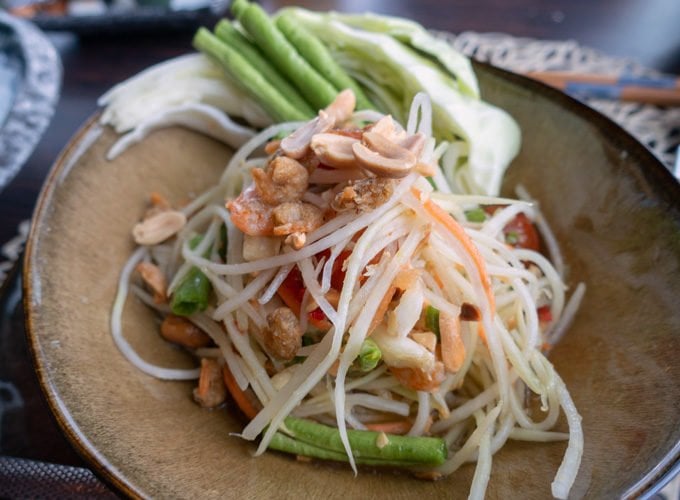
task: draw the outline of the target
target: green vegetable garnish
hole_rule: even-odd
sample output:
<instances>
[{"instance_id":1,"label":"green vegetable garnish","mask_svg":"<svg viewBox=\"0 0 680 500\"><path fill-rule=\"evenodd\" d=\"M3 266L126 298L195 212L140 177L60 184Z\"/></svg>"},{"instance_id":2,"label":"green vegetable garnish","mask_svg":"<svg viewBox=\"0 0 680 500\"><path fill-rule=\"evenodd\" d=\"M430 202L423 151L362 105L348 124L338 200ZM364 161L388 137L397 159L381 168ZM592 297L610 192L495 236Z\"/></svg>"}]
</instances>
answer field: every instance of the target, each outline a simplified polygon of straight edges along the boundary
<instances>
[{"instance_id":1,"label":"green vegetable garnish","mask_svg":"<svg viewBox=\"0 0 680 500\"><path fill-rule=\"evenodd\" d=\"M358 364L361 371L366 372L373 370L377 366L381 359L382 353L377 344L372 339L366 339L362 344L358 358Z\"/></svg>"},{"instance_id":2,"label":"green vegetable garnish","mask_svg":"<svg viewBox=\"0 0 680 500\"><path fill-rule=\"evenodd\" d=\"M204 273L194 266L188 272L173 293L170 305L172 313L181 316L189 316L199 311L203 311L207 308L210 292L212 288L210 281ZM192 250L202 242L202 236L196 236L190 240L189 245ZM209 255L210 251L205 252Z\"/></svg>"},{"instance_id":3,"label":"green vegetable garnish","mask_svg":"<svg viewBox=\"0 0 680 500\"><path fill-rule=\"evenodd\" d=\"M225 224L220 227L220 235L219 239L218 252L222 261L226 262L227 244L227 229Z\"/></svg>"},{"instance_id":4,"label":"green vegetable garnish","mask_svg":"<svg viewBox=\"0 0 680 500\"><path fill-rule=\"evenodd\" d=\"M438 339L440 338L439 320L440 312L438 309L430 305L426 306L426 311L425 320L427 329L435 334Z\"/></svg>"},{"instance_id":5,"label":"green vegetable garnish","mask_svg":"<svg viewBox=\"0 0 680 500\"><path fill-rule=\"evenodd\" d=\"M505 234L505 238L506 242L510 245L516 245L519 241L519 234L516 232L510 231Z\"/></svg>"},{"instance_id":6,"label":"green vegetable garnish","mask_svg":"<svg viewBox=\"0 0 680 500\"><path fill-rule=\"evenodd\" d=\"M470 222L479 223L484 222L487 218L486 214L482 208L479 207L477 208L465 211L466 220Z\"/></svg>"}]
</instances>

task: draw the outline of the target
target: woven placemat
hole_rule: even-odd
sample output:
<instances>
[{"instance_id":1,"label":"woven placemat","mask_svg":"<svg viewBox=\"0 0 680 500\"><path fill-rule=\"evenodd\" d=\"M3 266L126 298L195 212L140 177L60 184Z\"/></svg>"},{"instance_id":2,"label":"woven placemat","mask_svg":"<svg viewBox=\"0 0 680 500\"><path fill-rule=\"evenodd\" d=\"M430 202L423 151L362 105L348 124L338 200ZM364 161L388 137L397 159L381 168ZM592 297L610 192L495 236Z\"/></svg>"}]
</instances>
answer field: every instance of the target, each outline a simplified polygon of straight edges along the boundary
<instances>
[{"instance_id":1,"label":"woven placemat","mask_svg":"<svg viewBox=\"0 0 680 500\"><path fill-rule=\"evenodd\" d=\"M574 41L549 41L514 37L506 34L490 33L464 32L457 35L438 33L438 35L449 41L454 47L468 56L514 72L523 73L534 71L569 71L588 74L600 74L614 76L643 76L647 77L660 76L660 73L645 67L630 59L613 57L588 47L583 46ZM680 107L660 107L655 105L600 99L580 99L585 103L612 119L643 143L670 169L674 167L680 141Z\"/></svg>"}]
</instances>

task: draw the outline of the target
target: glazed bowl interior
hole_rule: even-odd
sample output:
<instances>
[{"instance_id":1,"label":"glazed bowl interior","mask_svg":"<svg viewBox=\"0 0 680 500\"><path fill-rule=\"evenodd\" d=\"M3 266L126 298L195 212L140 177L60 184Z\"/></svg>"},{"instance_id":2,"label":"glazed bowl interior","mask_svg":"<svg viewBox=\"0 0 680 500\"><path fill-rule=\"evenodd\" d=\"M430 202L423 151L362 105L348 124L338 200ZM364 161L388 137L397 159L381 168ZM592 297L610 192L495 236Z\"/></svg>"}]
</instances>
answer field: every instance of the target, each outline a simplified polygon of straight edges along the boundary
<instances>
[{"instance_id":1,"label":"glazed bowl interior","mask_svg":"<svg viewBox=\"0 0 680 500\"><path fill-rule=\"evenodd\" d=\"M56 164L39 200L27 252L25 271L26 303L32 350L45 395L66 434L102 477L126 495L154 497L291 497L362 498L467 497L474 467L469 464L440 482L426 482L393 472L363 471L356 477L343 465L304 463L274 452L253 458L254 445L232 435L244 426L232 407L215 411L201 410L191 399L192 383L159 381L140 372L119 353L110 335L109 320L120 270L133 249L129 230L142 214L150 191L159 191L177 203L200 192L218 177L231 152L209 138L177 127L157 132L110 163L104 155L117 136L93 120L75 137ZM680 436L680 316L680 188L646 150L609 121L553 90L487 66L477 67L485 98L509 111L519 122L523 133L523 149L510 168L504 188L510 194L519 182L537 199L564 252L570 288L582 280L587 286L586 298L572 328L550 355L582 415L585 440L583 460L572 494L576 497L611 497L634 493L650 484L677 459ZM510 442L494 456L488 497L546 498L567 444ZM167 366L191 366L192 360L158 338L155 316L136 300L128 300L123 319L125 336L144 359Z\"/></svg>"}]
</instances>

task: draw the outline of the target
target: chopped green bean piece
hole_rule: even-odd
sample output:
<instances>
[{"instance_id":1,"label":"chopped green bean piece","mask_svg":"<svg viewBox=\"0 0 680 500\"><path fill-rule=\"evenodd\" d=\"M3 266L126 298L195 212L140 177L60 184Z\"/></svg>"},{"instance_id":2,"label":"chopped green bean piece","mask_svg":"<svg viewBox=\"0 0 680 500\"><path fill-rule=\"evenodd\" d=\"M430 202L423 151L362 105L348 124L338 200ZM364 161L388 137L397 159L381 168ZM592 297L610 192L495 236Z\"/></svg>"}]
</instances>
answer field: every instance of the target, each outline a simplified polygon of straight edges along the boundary
<instances>
[{"instance_id":1,"label":"chopped green bean piece","mask_svg":"<svg viewBox=\"0 0 680 500\"><path fill-rule=\"evenodd\" d=\"M436 308L430 305L426 306L426 315L425 320L427 329L431 331L436 335L439 340L440 334L439 321L440 311Z\"/></svg>"},{"instance_id":2,"label":"chopped green bean piece","mask_svg":"<svg viewBox=\"0 0 680 500\"><path fill-rule=\"evenodd\" d=\"M478 223L484 222L487 218L486 214L482 208L479 207L474 209L464 211L467 221L471 222Z\"/></svg>"},{"instance_id":3,"label":"chopped green bean piece","mask_svg":"<svg viewBox=\"0 0 680 500\"><path fill-rule=\"evenodd\" d=\"M343 452L339 452L327 449L294 439L278 431L274 436L270 443L269 448L279 451L296 455L315 458L322 460L328 460L342 462L348 462L348 456ZM412 462L399 460L376 459L364 457L355 457L355 462L362 465L379 466L404 467L415 467L424 465L420 462Z\"/></svg>"},{"instance_id":4,"label":"chopped green bean piece","mask_svg":"<svg viewBox=\"0 0 680 500\"><path fill-rule=\"evenodd\" d=\"M372 339L366 339L362 344L358 358L359 367L361 371L366 372L373 370L377 366L381 359L382 353L377 344Z\"/></svg>"},{"instance_id":5,"label":"chopped green bean piece","mask_svg":"<svg viewBox=\"0 0 680 500\"><path fill-rule=\"evenodd\" d=\"M199 311L203 311L207 308L210 292L212 288L210 281L204 273L194 266L188 272L177 287L173 293L170 305L172 313L181 316L189 316ZM196 248L202 240L202 236L199 235L192 238L189 242L189 247L192 249ZM210 251L205 252L209 255Z\"/></svg>"}]
</instances>

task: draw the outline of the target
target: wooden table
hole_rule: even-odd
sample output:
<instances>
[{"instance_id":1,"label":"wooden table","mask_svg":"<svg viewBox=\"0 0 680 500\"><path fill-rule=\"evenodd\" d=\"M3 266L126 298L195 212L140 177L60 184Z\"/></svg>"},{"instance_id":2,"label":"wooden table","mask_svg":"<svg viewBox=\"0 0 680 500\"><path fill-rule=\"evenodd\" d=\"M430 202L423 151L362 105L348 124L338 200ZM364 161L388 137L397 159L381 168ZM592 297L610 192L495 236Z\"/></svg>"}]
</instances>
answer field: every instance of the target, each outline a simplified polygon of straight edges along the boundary
<instances>
[{"instance_id":1,"label":"wooden table","mask_svg":"<svg viewBox=\"0 0 680 500\"><path fill-rule=\"evenodd\" d=\"M431 28L456 32L470 30L482 32L504 32L512 35L557 40L572 39L612 55L630 57L647 66L667 72L680 73L680 1L676 0L476 0L444 1L437 0L389 1L373 0L309 1L295 3L319 9L334 9L355 12L370 10L382 13L410 17ZM96 99L112 85L159 61L190 51L192 31L158 32L153 33L79 37L71 33L51 33L50 37L62 57L64 70L62 93L53 121L36 149L19 174L0 194L0 245L15 236L18 224L30 216L42 183L51 165L63 147L86 119L97 110ZM0 453L59 463L83 465L53 423L43 402L31 367L23 334L23 321L20 306L5 314L3 321L8 329L0 340L0 349L5 349L6 366L0 368L0 381L10 371L24 398L25 406L19 413L6 415L1 424ZM262 3L270 12L290 3L268 0Z\"/></svg>"}]
</instances>

